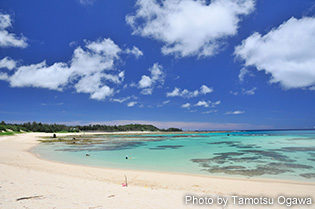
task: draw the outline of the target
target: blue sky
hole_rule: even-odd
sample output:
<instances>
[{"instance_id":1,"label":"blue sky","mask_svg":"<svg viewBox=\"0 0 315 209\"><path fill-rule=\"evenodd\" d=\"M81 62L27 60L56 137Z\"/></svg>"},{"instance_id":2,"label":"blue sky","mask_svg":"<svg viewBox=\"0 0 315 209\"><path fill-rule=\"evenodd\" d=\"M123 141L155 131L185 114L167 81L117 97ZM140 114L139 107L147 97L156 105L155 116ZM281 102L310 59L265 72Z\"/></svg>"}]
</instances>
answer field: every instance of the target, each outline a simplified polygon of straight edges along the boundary
<instances>
[{"instance_id":1,"label":"blue sky","mask_svg":"<svg viewBox=\"0 0 315 209\"><path fill-rule=\"evenodd\" d=\"M254 129L277 128L313 128L315 124L315 1L305 0L206 0L184 0L180 1L136 0L125 1L93 0L45 1L37 0L25 1L12 0L0 2L0 120L11 122L39 121L48 123L85 124L92 123L115 124L138 123L151 123L161 128L176 127L187 129Z\"/></svg>"}]
</instances>

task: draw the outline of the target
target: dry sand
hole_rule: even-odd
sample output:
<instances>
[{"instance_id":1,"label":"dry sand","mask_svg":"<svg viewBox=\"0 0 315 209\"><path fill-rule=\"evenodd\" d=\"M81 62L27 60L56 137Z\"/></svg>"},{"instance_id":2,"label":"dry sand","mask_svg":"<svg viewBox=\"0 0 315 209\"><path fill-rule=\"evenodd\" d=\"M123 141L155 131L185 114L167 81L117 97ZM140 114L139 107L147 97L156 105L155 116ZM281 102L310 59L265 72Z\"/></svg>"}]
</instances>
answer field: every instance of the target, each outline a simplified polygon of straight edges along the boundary
<instances>
[{"instance_id":1,"label":"dry sand","mask_svg":"<svg viewBox=\"0 0 315 209\"><path fill-rule=\"evenodd\" d=\"M38 136L48 135L41 133L29 133L12 136L6 136L0 137L0 208L6 208L10 209L17 208L92 208L133 208L138 209L145 208L288 208L277 203L277 198L281 195L288 197L311 197L313 202L315 201L315 183L282 181L261 179L257 180L225 178L153 172L98 168L53 162L41 159L31 153L30 149L38 144ZM215 203L203 207L199 205L185 204L185 195L205 196L215 198L219 196L229 198L229 204L225 207ZM241 205L233 204L232 195L251 197L273 197L276 204L272 205ZM310 205L299 205L292 208L315 208L315 204ZM125 174L128 178L129 187L122 187ZM33 197L29 199L16 200L24 197Z\"/></svg>"}]
</instances>

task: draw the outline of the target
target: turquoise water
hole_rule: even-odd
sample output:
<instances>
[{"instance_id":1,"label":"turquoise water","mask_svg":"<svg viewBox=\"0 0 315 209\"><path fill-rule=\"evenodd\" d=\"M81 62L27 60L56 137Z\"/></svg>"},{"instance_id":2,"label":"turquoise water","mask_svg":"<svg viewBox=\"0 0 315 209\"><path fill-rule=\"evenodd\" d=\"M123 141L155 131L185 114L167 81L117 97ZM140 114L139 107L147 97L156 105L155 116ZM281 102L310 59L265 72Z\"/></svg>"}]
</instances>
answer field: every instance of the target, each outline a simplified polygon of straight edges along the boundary
<instances>
[{"instance_id":1,"label":"turquoise water","mask_svg":"<svg viewBox=\"0 0 315 209\"><path fill-rule=\"evenodd\" d=\"M253 131L249 132L212 133L176 134L127 135L118 135L114 136L100 135L78 137L74 140L70 137L65 142L43 143L36 147L33 151L43 158L56 161L85 165L127 169L158 171L163 171L180 173L249 178L263 178L308 181L315 182L315 131ZM129 159L125 159L127 155Z\"/></svg>"}]
</instances>

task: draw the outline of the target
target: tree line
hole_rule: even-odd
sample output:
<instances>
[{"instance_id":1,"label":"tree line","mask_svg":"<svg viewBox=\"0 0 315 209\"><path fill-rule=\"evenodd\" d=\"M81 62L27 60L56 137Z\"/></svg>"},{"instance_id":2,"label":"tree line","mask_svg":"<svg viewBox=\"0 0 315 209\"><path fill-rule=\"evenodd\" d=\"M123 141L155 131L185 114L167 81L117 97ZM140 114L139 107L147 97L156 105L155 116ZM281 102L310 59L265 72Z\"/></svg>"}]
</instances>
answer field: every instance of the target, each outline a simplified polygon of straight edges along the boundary
<instances>
[{"instance_id":1,"label":"tree line","mask_svg":"<svg viewBox=\"0 0 315 209\"><path fill-rule=\"evenodd\" d=\"M141 131L154 131L171 132L175 132L182 131L182 129L174 128L160 129L152 125L141 124L115 125L107 125L93 124L81 126L70 126L62 124L47 124L43 123L31 122L20 124L13 124L5 123L3 120L0 124L0 132L5 132L9 131L18 132L45 132L49 133L60 132L69 132L92 131L101 131L110 132Z\"/></svg>"}]
</instances>

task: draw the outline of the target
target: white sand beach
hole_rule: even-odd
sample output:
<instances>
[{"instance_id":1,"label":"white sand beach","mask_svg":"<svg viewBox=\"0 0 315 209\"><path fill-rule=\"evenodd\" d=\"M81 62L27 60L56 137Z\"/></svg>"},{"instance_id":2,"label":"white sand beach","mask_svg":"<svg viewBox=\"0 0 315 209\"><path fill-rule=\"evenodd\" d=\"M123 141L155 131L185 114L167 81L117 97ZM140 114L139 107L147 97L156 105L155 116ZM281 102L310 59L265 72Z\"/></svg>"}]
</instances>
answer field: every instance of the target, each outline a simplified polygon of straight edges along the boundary
<instances>
[{"instance_id":1,"label":"white sand beach","mask_svg":"<svg viewBox=\"0 0 315 209\"><path fill-rule=\"evenodd\" d=\"M199 205L185 204L185 195L192 195L200 197L204 196L211 197L215 199L219 196L229 198L229 204L225 207L216 203L201 208L288 208L284 205L278 204L276 199L280 196L289 197L309 197L315 202L315 183L259 179L259 180L224 178L203 176L141 171L99 168L60 163L41 159L29 151L40 142L38 137L52 134L36 133L28 133L11 136L0 136L0 208L81 208L188 208L200 208ZM243 205L233 204L231 195L250 197L269 197L275 199L275 205ZM310 205L300 205L293 208L315 208L315 204ZM122 187L125 174L128 179L128 187Z\"/></svg>"}]
</instances>

